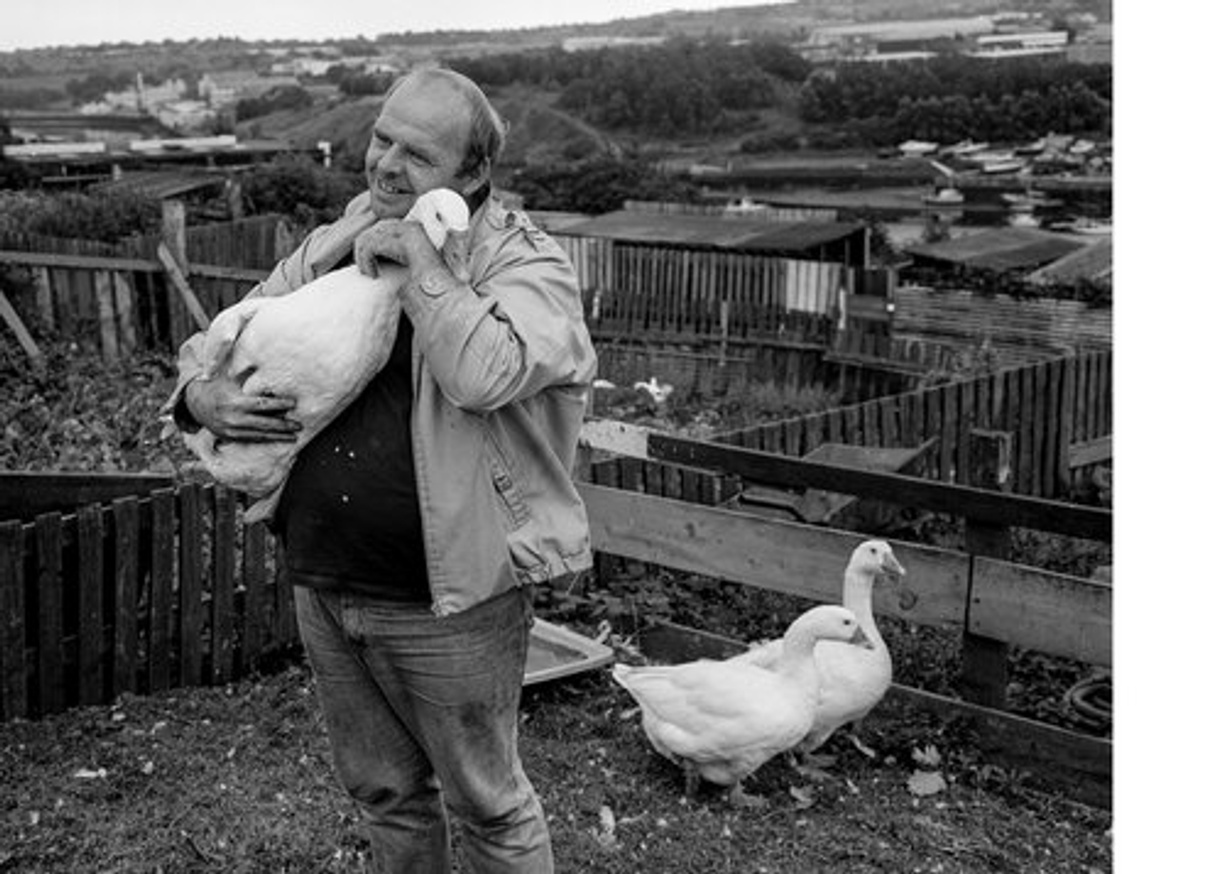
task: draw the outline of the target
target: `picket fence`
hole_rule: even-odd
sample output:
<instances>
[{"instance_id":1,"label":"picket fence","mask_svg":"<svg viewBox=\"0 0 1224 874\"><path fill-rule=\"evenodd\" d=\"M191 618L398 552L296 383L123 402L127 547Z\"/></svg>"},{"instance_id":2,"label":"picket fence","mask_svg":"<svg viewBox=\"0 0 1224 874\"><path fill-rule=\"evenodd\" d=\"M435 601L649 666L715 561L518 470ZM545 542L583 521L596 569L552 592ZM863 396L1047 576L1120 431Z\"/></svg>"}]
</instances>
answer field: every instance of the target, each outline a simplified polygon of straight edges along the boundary
<instances>
[{"instance_id":1,"label":"picket fence","mask_svg":"<svg viewBox=\"0 0 1224 874\"><path fill-rule=\"evenodd\" d=\"M236 495L223 487L193 483L172 486L168 478L148 477L143 484L121 476L126 495L101 503L104 490L85 489L80 506L0 520L0 719L39 717L75 706L109 702L123 692L148 693L176 687L223 684L249 674L297 641L290 586L276 571L275 544L263 523L244 524ZM7 474L4 488L45 496L55 486L15 482L22 478L65 478L56 474Z\"/></svg>"}]
</instances>

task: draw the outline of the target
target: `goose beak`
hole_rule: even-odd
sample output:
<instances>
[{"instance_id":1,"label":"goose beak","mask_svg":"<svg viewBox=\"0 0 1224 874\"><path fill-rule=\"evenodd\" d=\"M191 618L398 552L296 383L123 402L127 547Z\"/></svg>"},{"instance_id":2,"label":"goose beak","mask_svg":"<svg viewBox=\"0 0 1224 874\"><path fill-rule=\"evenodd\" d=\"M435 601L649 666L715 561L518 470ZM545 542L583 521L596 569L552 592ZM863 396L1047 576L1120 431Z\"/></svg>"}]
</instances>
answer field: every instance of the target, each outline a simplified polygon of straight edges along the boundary
<instances>
[{"instance_id":1,"label":"goose beak","mask_svg":"<svg viewBox=\"0 0 1224 874\"><path fill-rule=\"evenodd\" d=\"M882 568L885 573L895 580L905 576L906 572L902 565L898 562L894 555L890 553L884 556Z\"/></svg>"},{"instance_id":2,"label":"goose beak","mask_svg":"<svg viewBox=\"0 0 1224 874\"><path fill-rule=\"evenodd\" d=\"M874 649L874 646L861 627L858 627L848 642L853 645L861 646L867 649Z\"/></svg>"}]
</instances>

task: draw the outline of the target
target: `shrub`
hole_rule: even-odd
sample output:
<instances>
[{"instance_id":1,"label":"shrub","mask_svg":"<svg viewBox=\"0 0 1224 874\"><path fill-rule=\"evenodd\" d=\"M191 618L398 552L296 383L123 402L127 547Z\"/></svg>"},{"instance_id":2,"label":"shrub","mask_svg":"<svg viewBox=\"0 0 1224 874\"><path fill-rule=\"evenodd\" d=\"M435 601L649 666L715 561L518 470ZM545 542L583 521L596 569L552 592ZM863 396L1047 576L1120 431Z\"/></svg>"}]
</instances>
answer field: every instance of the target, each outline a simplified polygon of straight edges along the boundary
<instances>
[{"instance_id":1,"label":"shrub","mask_svg":"<svg viewBox=\"0 0 1224 874\"><path fill-rule=\"evenodd\" d=\"M58 237L82 238L114 243L127 236L154 233L161 227L161 205L157 198L135 192L90 193L72 192L52 193L23 191L19 192L0 192L0 233L29 234Z\"/></svg>"}]
</instances>

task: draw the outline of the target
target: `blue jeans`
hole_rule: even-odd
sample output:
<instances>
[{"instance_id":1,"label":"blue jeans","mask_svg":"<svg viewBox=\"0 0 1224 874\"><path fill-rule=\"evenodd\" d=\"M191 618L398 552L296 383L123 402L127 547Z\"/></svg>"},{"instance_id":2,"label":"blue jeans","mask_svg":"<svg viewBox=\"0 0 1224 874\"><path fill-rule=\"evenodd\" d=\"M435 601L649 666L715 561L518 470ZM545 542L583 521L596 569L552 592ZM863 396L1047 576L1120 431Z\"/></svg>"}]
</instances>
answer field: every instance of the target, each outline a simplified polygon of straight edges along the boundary
<instances>
[{"instance_id":1,"label":"blue jeans","mask_svg":"<svg viewBox=\"0 0 1224 874\"><path fill-rule=\"evenodd\" d=\"M313 671L339 780L361 809L369 832L375 871L388 874L451 874L447 808L462 829L465 856L474 872L553 872L550 837L540 802L520 763L517 746L518 709L532 617L528 590L513 590L458 614L436 618L428 608L298 587L294 591L299 630Z\"/></svg>"}]
</instances>

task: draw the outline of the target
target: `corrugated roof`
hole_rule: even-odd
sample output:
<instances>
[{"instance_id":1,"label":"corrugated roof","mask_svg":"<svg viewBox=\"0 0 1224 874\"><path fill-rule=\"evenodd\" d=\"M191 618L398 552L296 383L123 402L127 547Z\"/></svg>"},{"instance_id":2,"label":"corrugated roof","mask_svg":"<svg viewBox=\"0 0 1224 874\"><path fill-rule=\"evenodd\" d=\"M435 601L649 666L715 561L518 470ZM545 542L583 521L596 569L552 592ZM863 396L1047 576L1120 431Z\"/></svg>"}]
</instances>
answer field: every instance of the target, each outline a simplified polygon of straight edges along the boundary
<instances>
[{"instance_id":1,"label":"corrugated roof","mask_svg":"<svg viewBox=\"0 0 1224 874\"><path fill-rule=\"evenodd\" d=\"M564 230L566 235L594 237L630 242L701 246L741 250L782 251L802 250L843 239L861 231L862 226L856 223L800 221L791 222L769 219L629 211L619 211L598 216L587 221L568 225Z\"/></svg>"},{"instance_id":2,"label":"corrugated roof","mask_svg":"<svg viewBox=\"0 0 1224 874\"><path fill-rule=\"evenodd\" d=\"M1048 264L1030 274L1028 278L1036 282L1073 282L1079 279L1102 279L1111 277L1113 265L1112 252L1112 234L1095 240L1079 250Z\"/></svg>"},{"instance_id":3,"label":"corrugated roof","mask_svg":"<svg viewBox=\"0 0 1224 874\"><path fill-rule=\"evenodd\" d=\"M1067 236L1032 228L1014 228L1008 227L988 230L942 242L911 247L909 251L912 255L974 267L1001 271L1017 269L1033 270L1084 248L1085 242Z\"/></svg>"}]
</instances>

